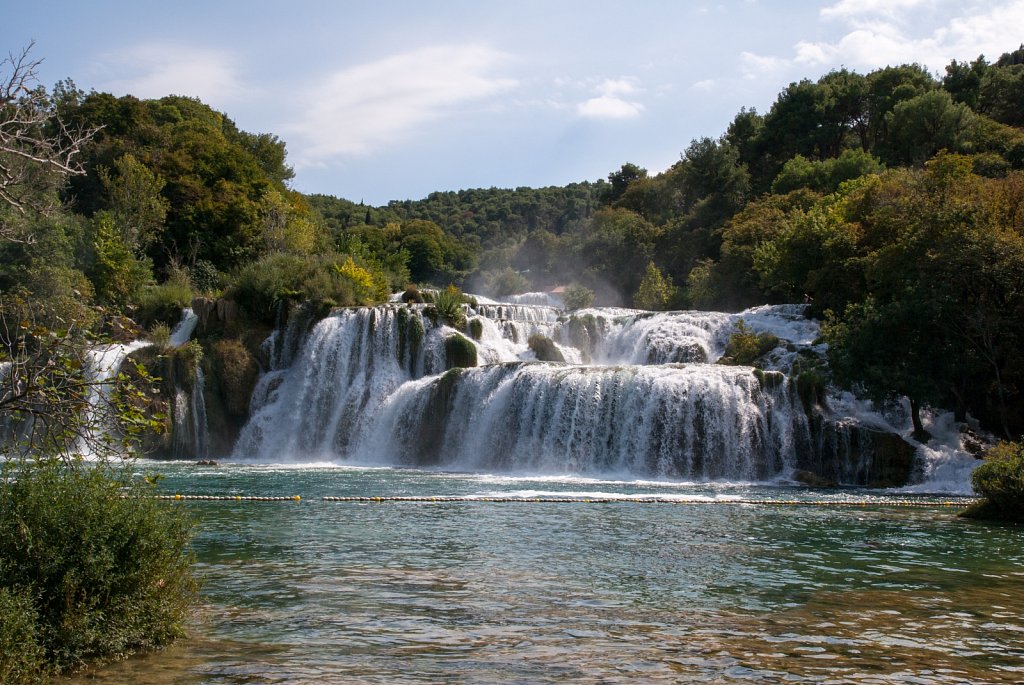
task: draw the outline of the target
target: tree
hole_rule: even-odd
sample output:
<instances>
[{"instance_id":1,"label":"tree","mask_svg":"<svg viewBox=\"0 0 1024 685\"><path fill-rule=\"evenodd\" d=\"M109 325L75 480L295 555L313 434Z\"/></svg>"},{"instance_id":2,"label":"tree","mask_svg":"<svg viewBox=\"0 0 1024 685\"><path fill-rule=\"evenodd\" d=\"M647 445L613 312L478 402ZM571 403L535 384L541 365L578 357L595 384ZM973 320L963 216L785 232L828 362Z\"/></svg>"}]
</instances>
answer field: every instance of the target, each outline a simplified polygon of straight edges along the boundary
<instances>
[{"instance_id":1,"label":"tree","mask_svg":"<svg viewBox=\"0 0 1024 685\"><path fill-rule=\"evenodd\" d=\"M647 265L644 276L634 297L634 303L637 308L652 311L659 311L668 309L676 295L676 289L673 285L671 279L664 276L652 260Z\"/></svg>"},{"instance_id":2,"label":"tree","mask_svg":"<svg viewBox=\"0 0 1024 685\"><path fill-rule=\"evenodd\" d=\"M608 175L609 186L601 195L601 199L604 204L612 204L622 196L630 185L639 180L646 179L648 174L647 170L632 163L625 163L619 170Z\"/></svg>"},{"instance_id":3,"label":"tree","mask_svg":"<svg viewBox=\"0 0 1024 685\"><path fill-rule=\"evenodd\" d=\"M107 196L107 204L112 220L120 232L123 241L136 257L142 257L150 245L159 238L163 230L169 207L168 202L161 194L165 184L164 180L141 163L130 153L115 159L113 172L105 167L98 169L98 176Z\"/></svg>"},{"instance_id":4,"label":"tree","mask_svg":"<svg viewBox=\"0 0 1024 685\"><path fill-rule=\"evenodd\" d=\"M945 69L946 73L942 81L943 88L951 95L956 102L966 104L974 110L978 109L981 82L989 66L983 55L971 63L953 60Z\"/></svg>"},{"instance_id":5,"label":"tree","mask_svg":"<svg viewBox=\"0 0 1024 685\"><path fill-rule=\"evenodd\" d=\"M950 94L942 90L933 90L897 104L887 116L887 125L889 132L889 148L892 152L893 161L904 164L921 164L940 150L958 151L962 149L976 116L965 103L954 103Z\"/></svg>"},{"instance_id":6,"label":"tree","mask_svg":"<svg viewBox=\"0 0 1024 685\"><path fill-rule=\"evenodd\" d=\"M834 192L842 182L881 171L883 167L879 160L869 153L859 149L845 149L838 157L819 161L811 161L799 155L788 161L772 183L771 189L773 193L782 194L801 188L806 188L822 193Z\"/></svg>"},{"instance_id":7,"label":"tree","mask_svg":"<svg viewBox=\"0 0 1024 685\"><path fill-rule=\"evenodd\" d=\"M134 256L130 245L126 242L122 233L118 230L110 213L104 211L94 215L95 239L93 244L95 255L95 261L90 270L90 276L101 302L122 307L135 303L142 287L152 280L152 270L148 260L140 259Z\"/></svg>"},{"instance_id":8,"label":"tree","mask_svg":"<svg viewBox=\"0 0 1024 685\"><path fill-rule=\"evenodd\" d=\"M41 62L30 57L32 43L27 48L0 61L0 201L23 214L29 211L48 213L58 205L54 192L68 176L85 174L84 169L78 157L82 148L96 133L98 126L70 125L58 115L44 89L38 84L37 69ZM0 239L32 242L33 236L19 231L0 216Z\"/></svg>"},{"instance_id":9,"label":"tree","mask_svg":"<svg viewBox=\"0 0 1024 685\"><path fill-rule=\"evenodd\" d=\"M1017 127L1024 126L1024 64L1010 64L988 68L981 80L978 110L1002 123Z\"/></svg>"}]
</instances>

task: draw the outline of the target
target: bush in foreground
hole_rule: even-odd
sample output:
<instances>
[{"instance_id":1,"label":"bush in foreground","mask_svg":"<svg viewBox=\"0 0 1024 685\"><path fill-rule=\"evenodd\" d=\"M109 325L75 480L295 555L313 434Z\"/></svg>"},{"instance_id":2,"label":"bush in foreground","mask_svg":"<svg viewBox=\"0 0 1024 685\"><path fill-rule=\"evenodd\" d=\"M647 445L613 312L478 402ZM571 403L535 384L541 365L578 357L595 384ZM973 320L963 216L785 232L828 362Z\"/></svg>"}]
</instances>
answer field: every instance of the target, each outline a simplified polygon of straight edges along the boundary
<instances>
[{"instance_id":1,"label":"bush in foreground","mask_svg":"<svg viewBox=\"0 0 1024 685\"><path fill-rule=\"evenodd\" d=\"M1003 442L988 451L985 456L985 462L972 473L972 484L976 492L985 499L963 512L964 516L972 518L1015 521L1024 522L1024 445L1011 442Z\"/></svg>"},{"instance_id":2,"label":"bush in foreground","mask_svg":"<svg viewBox=\"0 0 1024 685\"><path fill-rule=\"evenodd\" d=\"M0 679L5 683L34 682L50 673L70 672L89 663L123 657L138 651L160 647L183 635L183 624L198 588L191 571L189 544L193 525L185 511L167 502L152 499L152 487L134 478L126 465L69 463L62 460L24 461L6 463L0 482L0 615ZM8 642L18 646L10 653Z\"/></svg>"}]
</instances>

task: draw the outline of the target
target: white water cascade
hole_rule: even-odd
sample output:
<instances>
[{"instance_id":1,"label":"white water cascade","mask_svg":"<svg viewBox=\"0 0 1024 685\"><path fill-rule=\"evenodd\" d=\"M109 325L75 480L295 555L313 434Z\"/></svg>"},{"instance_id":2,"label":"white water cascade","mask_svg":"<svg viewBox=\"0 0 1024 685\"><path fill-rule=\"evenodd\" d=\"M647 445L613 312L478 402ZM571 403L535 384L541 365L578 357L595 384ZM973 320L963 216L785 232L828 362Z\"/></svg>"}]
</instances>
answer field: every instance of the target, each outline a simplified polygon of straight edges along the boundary
<instances>
[{"instance_id":1,"label":"white water cascade","mask_svg":"<svg viewBox=\"0 0 1024 685\"><path fill-rule=\"evenodd\" d=\"M168 344L171 347L180 347L190 340L199 320L198 316L191 307L187 307L182 310L182 315L179 322L171 333Z\"/></svg>"},{"instance_id":2,"label":"white water cascade","mask_svg":"<svg viewBox=\"0 0 1024 685\"><path fill-rule=\"evenodd\" d=\"M137 340L126 344L111 344L99 346L88 351L86 355L87 365L85 370L86 380L90 383L89 394L88 415L85 425L92 427L92 435L79 441L79 450L85 458L96 458L93 445L109 437L110 427L103 425L97 417L102 414L102 405L108 402L113 388L112 380L118 375L124 362L130 353L153 344L147 341Z\"/></svg>"},{"instance_id":3,"label":"white water cascade","mask_svg":"<svg viewBox=\"0 0 1024 685\"><path fill-rule=\"evenodd\" d=\"M459 332L439 320L428 305L387 305L337 310L311 327L288 325L268 339L272 365L260 380L251 402L251 415L235 446L233 457L240 460L309 462L318 461L554 475L571 474L687 480L765 481L790 478L796 470L811 470L841 483L869 484L928 477L929 464L910 465L915 449L899 436L908 430L863 402L855 412L850 403L838 402L838 414L801 395L785 376L802 360L822 358L817 324L804 318L800 305L764 306L736 314L691 311L655 313L620 309L588 309L568 315L550 306L486 302L465 308L469 324ZM776 334L781 344L766 356L766 370L715 364L740 320L752 331ZM478 367L450 370L449 344L474 337ZM528 341L535 334L553 341L567 363L537 362ZM880 452L894 448L906 457L902 476L893 476Z\"/></svg>"}]
</instances>

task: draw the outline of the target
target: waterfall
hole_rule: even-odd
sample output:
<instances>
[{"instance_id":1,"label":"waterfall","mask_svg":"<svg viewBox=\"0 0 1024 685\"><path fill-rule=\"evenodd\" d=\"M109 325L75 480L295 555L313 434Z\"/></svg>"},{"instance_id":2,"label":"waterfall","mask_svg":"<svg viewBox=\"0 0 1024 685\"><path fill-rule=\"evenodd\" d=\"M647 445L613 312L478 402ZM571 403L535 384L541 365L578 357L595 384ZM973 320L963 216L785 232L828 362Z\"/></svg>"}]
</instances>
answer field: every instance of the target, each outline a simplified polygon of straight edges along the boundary
<instances>
[{"instance_id":1,"label":"waterfall","mask_svg":"<svg viewBox=\"0 0 1024 685\"><path fill-rule=\"evenodd\" d=\"M734 314L707 312L652 312L598 307L568 314L551 306L479 302L467 308L467 330L457 331L439 319L431 305L386 305L336 310L313 326L278 329L266 344L277 347L288 337L295 352L276 356L254 391L250 417L235 446L233 458L263 461L322 461L521 473L576 474L691 480L761 481L786 478L805 470L834 481L854 484L903 483L922 470L902 429L866 406L853 415L841 401L838 413L797 392L797 385L786 377L798 362L825 359L817 324L805 318L802 305L762 306ZM777 335L780 344L763 358L763 368L715 365L740 320L750 331ZM446 347L454 335L474 339L478 368L449 369ZM567 363L538 362L527 341L534 334L553 340Z\"/></svg>"},{"instance_id":2,"label":"waterfall","mask_svg":"<svg viewBox=\"0 0 1024 685\"><path fill-rule=\"evenodd\" d=\"M361 463L394 463L416 466L431 465L468 470L527 471L533 473L627 474L632 476L694 480L763 480L781 476L796 462L794 433L807 431L807 418L784 384L765 389L749 368L700 364L663 366L584 366L523 363L454 371L405 386L390 396L352 454Z\"/></svg>"},{"instance_id":3,"label":"waterfall","mask_svg":"<svg viewBox=\"0 0 1024 685\"><path fill-rule=\"evenodd\" d=\"M288 455L316 455L333 459L345 453L349 440L387 397L404 383L420 376L445 370L444 336L455 331L424 316L424 307L387 306L340 310L323 319L313 327L295 359L284 373L279 369L274 383L260 381L250 418L234 449L235 456L266 459Z\"/></svg>"},{"instance_id":4,"label":"waterfall","mask_svg":"<svg viewBox=\"0 0 1024 685\"><path fill-rule=\"evenodd\" d=\"M85 371L86 381L90 384L86 424L93 432L79 441L79 451L87 458L96 457L91 445L109 438L110 427L101 424L102 407L108 402L113 387L111 382L118 374L124 361L132 352L152 344L147 341L138 340L127 344L112 344L99 346L88 351L86 355L87 365Z\"/></svg>"},{"instance_id":5,"label":"waterfall","mask_svg":"<svg viewBox=\"0 0 1024 685\"><path fill-rule=\"evenodd\" d=\"M168 345L171 347L180 347L190 340L198 322L199 316L189 307L182 309L182 315L179 322L171 333Z\"/></svg>"},{"instance_id":6,"label":"waterfall","mask_svg":"<svg viewBox=\"0 0 1024 685\"><path fill-rule=\"evenodd\" d=\"M205 386L205 377L201 365L196 367L196 372L191 402L193 435L195 448L195 456L201 458L209 457L209 433L204 394Z\"/></svg>"},{"instance_id":7,"label":"waterfall","mask_svg":"<svg viewBox=\"0 0 1024 685\"><path fill-rule=\"evenodd\" d=\"M179 385L175 390L173 413L172 456L176 459L202 459L209 456L209 437L204 393L205 379L201 366L196 366L191 388L187 389Z\"/></svg>"}]
</instances>

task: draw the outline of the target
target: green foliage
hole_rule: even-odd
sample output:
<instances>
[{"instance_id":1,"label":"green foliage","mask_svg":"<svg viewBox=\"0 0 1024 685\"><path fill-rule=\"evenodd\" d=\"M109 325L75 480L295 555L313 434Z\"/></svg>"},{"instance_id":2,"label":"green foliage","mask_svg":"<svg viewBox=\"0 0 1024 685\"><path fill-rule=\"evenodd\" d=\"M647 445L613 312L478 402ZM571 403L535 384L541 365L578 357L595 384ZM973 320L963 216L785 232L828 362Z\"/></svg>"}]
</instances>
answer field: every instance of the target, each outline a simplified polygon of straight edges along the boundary
<instances>
[{"instance_id":1,"label":"green foliage","mask_svg":"<svg viewBox=\"0 0 1024 685\"><path fill-rule=\"evenodd\" d=\"M574 241L572 245L574 269L583 281L600 291L602 300L616 300L620 293L633 293L638 288L645 266L654 255L656 242L660 234L658 228L636 213L622 208L605 208L595 214L590 232Z\"/></svg>"},{"instance_id":2,"label":"green foliage","mask_svg":"<svg viewBox=\"0 0 1024 685\"><path fill-rule=\"evenodd\" d=\"M143 256L148 247L159 238L163 230L169 207L168 201L161 194L166 182L130 154L125 154L113 161L113 173L107 167L101 166L97 169L97 175L106 195L106 205L114 224L119 228L123 243L137 256Z\"/></svg>"},{"instance_id":3,"label":"green foliage","mask_svg":"<svg viewBox=\"0 0 1024 685\"><path fill-rule=\"evenodd\" d=\"M95 260L90 275L97 295L103 302L117 306L125 306L135 302L141 288L152 280L152 271L149 262L136 258L115 225L113 215L102 211L94 217L95 233Z\"/></svg>"},{"instance_id":4,"label":"green foliage","mask_svg":"<svg viewBox=\"0 0 1024 685\"><path fill-rule=\"evenodd\" d=\"M686 282L686 299L691 306L698 308L706 308L711 306L720 299L714 271L714 261L709 258L699 261L688 274Z\"/></svg>"},{"instance_id":5,"label":"green foliage","mask_svg":"<svg viewBox=\"0 0 1024 685\"><path fill-rule=\"evenodd\" d=\"M623 196L631 184L646 179L648 175L647 170L632 163L625 163L619 170L608 175L608 185L601 194L600 198L603 204L613 204Z\"/></svg>"},{"instance_id":6,"label":"green foliage","mask_svg":"<svg viewBox=\"0 0 1024 685\"><path fill-rule=\"evenodd\" d=\"M528 341L528 347L535 355L539 361L558 362L565 362L566 360L561 352L550 338L539 334L534 334L529 336Z\"/></svg>"},{"instance_id":7,"label":"green foliage","mask_svg":"<svg viewBox=\"0 0 1024 685\"><path fill-rule=\"evenodd\" d=\"M634 297L634 303L637 308L652 311L660 311L669 309L676 296L676 289L673 285L671 279L665 277L652 260L646 268L644 276Z\"/></svg>"},{"instance_id":8,"label":"green foliage","mask_svg":"<svg viewBox=\"0 0 1024 685\"><path fill-rule=\"evenodd\" d=\"M756 333L745 324L742 319L736 322L735 332L731 334L723 356L717 363L731 365L741 365L748 366L757 364L758 360L779 345L779 339L771 333Z\"/></svg>"},{"instance_id":9,"label":"green foliage","mask_svg":"<svg viewBox=\"0 0 1024 685\"><path fill-rule=\"evenodd\" d=\"M773 193L784 194L801 188L805 188L821 193L830 193L838 189L841 183L869 174L879 173L883 168L881 162L871 154L858 149L846 149L836 158L817 161L811 161L799 155L786 162L779 174L772 183L771 189Z\"/></svg>"},{"instance_id":10,"label":"green foliage","mask_svg":"<svg viewBox=\"0 0 1024 685\"><path fill-rule=\"evenodd\" d=\"M378 301L386 292L383 276L355 263L347 256L343 259L337 255L303 255L276 253L265 257L239 270L228 290L228 296L238 302L241 309L249 319L273 325L280 303L291 300L323 303L333 306L351 306L359 303Z\"/></svg>"},{"instance_id":11,"label":"green foliage","mask_svg":"<svg viewBox=\"0 0 1024 685\"><path fill-rule=\"evenodd\" d=\"M11 588L0 586L0 682L10 685L29 685L34 683L45 682L50 670L43 646L38 642L37 627L38 616L35 609L32 590L28 588Z\"/></svg>"},{"instance_id":12,"label":"green foliage","mask_svg":"<svg viewBox=\"0 0 1024 685\"><path fill-rule=\"evenodd\" d=\"M59 672L77 669L91 661L123 657L137 651L163 646L183 634L183 624L196 591L188 545L193 526L183 510L152 498L152 488L133 476L129 468L106 463L69 465L57 460L8 462L4 468L0 488L0 589L15 599L22 612L20 631L35 613L34 640L45 652L47 663ZM26 644L26 655L32 657L31 644ZM31 597L31 609L26 606L26 597Z\"/></svg>"},{"instance_id":13,"label":"green foliage","mask_svg":"<svg viewBox=\"0 0 1024 685\"><path fill-rule=\"evenodd\" d=\"M379 271L374 271L355 264L350 255L343 263L333 265L338 274L347 279L352 285L357 300L363 304L370 304L387 300L390 292L386 276Z\"/></svg>"},{"instance_id":14,"label":"green foliage","mask_svg":"<svg viewBox=\"0 0 1024 685\"><path fill-rule=\"evenodd\" d=\"M1002 65L998 64L986 70L979 87L978 107L979 111L1002 123L1018 127L1024 126L1024 64L1008 64Z\"/></svg>"},{"instance_id":15,"label":"green foliage","mask_svg":"<svg viewBox=\"0 0 1024 685\"><path fill-rule=\"evenodd\" d=\"M521 273L507 265L502 269L486 272L480 275L483 280L485 294L495 297L502 297L514 294L528 292L532 286L529 279Z\"/></svg>"},{"instance_id":16,"label":"green foliage","mask_svg":"<svg viewBox=\"0 0 1024 685\"><path fill-rule=\"evenodd\" d=\"M264 194L259 207L259 221L264 251L269 252L287 252L304 254L313 253L327 244L326 228L313 214L301 194L294 191L270 189Z\"/></svg>"},{"instance_id":17,"label":"green foliage","mask_svg":"<svg viewBox=\"0 0 1024 685\"><path fill-rule=\"evenodd\" d=\"M82 151L88 174L72 179L69 192L88 216L105 209L117 214L136 218L129 222L158 268L174 257L182 261L205 260L224 272L258 256L263 249L264 200L271 188L283 192L282 180L291 175L284 163L284 144L272 136L255 136L240 131L229 118L194 99L174 95L155 100L139 100L131 96L119 98L103 93L92 93L82 98L65 102L62 114L70 125L103 126L93 143ZM161 204L154 191L166 202L166 218L161 229L157 220ZM106 168L106 182L100 173Z\"/></svg>"},{"instance_id":18,"label":"green foliage","mask_svg":"<svg viewBox=\"0 0 1024 685\"><path fill-rule=\"evenodd\" d=\"M228 413L236 417L247 417L250 397L259 375L259 367L255 359L243 342L235 338L221 338L213 343L211 353L212 367L215 371L218 386Z\"/></svg>"},{"instance_id":19,"label":"green foliage","mask_svg":"<svg viewBox=\"0 0 1024 685\"><path fill-rule=\"evenodd\" d=\"M193 297L192 289L188 274L183 270L178 269L173 271L167 281L162 284L143 288L138 298L138 305L135 318L140 325L147 326L160 322L170 325L176 324L180 319L182 309L191 305Z\"/></svg>"},{"instance_id":20,"label":"green foliage","mask_svg":"<svg viewBox=\"0 0 1024 685\"><path fill-rule=\"evenodd\" d=\"M477 341L481 340L483 333L483 325L482 321L479 317L475 317L468 322L468 329L472 338Z\"/></svg>"},{"instance_id":21,"label":"green foliage","mask_svg":"<svg viewBox=\"0 0 1024 685\"><path fill-rule=\"evenodd\" d=\"M475 344L471 340L460 334L453 334L445 338L444 345L447 364L449 368L470 368L477 366L477 349Z\"/></svg>"},{"instance_id":22,"label":"green foliage","mask_svg":"<svg viewBox=\"0 0 1024 685\"><path fill-rule=\"evenodd\" d=\"M965 516L980 518L1016 521L1024 521L1024 445L1011 442L1003 442L990 449L985 455L985 462L973 471L971 480L975 490L984 500L981 505L964 512Z\"/></svg>"},{"instance_id":23,"label":"green foliage","mask_svg":"<svg viewBox=\"0 0 1024 685\"><path fill-rule=\"evenodd\" d=\"M590 307L593 303L595 295L594 291L581 285L573 284L566 289L562 297L563 302L567 310L573 311Z\"/></svg>"},{"instance_id":24,"label":"green foliage","mask_svg":"<svg viewBox=\"0 0 1024 685\"><path fill-rule=\"evenodd\" d=\"M466 325L466 315L464 307L465 299L463 293L453 285L449 285L446 289L438 292L434 299L434 307L439 316L449 325L457 329L463 329Z\"/></svg>"},{"instance_id":25,"label":"green foliage","mask_svg":"<svg viewBox=\"0 0 1024 685\"><path fill-rule=\"evenodd\" d=\"M887 125L889 132L888 150L891 161L903 164L921 164L943 149L954 152L963 151L976 117L966 104L954 102L950 94L942 90L933 90L897 104L887 116Z\"/></svg>"},{"instance_id":26,"label":"green foliage","mask_svg":"<svg viewBox=\"0 0 1024 685\"><path fill-rule=\"evenodd\" d=\"M218 270L214 264L205 260L196 260L188 270L189 281L194 291L200 294L207 295L219 294L226 282L226 276Z\"/></svg>"},{"instance_id":27,"label":"green foliage","mask_svg":"<svg viewBox=\"0 0 1024 685\"><path fill-rule=\"evenodd\" d=\"M171 329L166 323L160 322L156 322L149 330L146 337L156 347L160 349L166 348L170 344Z\"/></svg>"}]
</instances>

